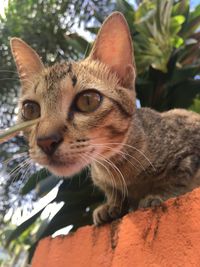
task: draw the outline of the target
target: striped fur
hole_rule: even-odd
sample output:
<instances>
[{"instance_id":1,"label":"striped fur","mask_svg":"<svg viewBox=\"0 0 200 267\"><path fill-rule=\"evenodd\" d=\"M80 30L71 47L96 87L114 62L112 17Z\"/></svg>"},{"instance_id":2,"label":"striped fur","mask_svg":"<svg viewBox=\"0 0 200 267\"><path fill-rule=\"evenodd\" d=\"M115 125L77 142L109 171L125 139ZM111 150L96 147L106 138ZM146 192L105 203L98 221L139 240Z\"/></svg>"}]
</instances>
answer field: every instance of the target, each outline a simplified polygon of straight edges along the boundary
<instances>
[{"instance_id":1,"label":"striped fur","mask_svg":"<svg viewBox=\"0 0 200 267\"><path fill-rule=\"evenodd\" d=\"M107 201L95 210L93 216L96 225L110 221L123 215L131 208L154 206L158 205L164 200L187 192L200 185L200 115L183 110L173 110L162 114L147 108L135 109L135 69L132 46L129 30L126 21L120 13L116 12L108 18L102 27L89 57L79 62L63 63L45 68L37 55L29 46L19 39L14 38L11 43L13 53L22 82L22 89L19 104L19 120L22 120L21 111L24 101L29 100L37 102L41 108L41 119L37 126L32 126L25 134L29 141L31 159L44 166L57 175L68 177L78 172L86 166L91 165L91 171L93 182L105 192ZM82 113L73 108L76 95L89 89L94 89L102 95L102 101L100 105L95 111L88 113ZM44 138L57 134L62 136L63 140L52 155L45 154L37 144L38 138Z\"/></svg>"}]
</instances>

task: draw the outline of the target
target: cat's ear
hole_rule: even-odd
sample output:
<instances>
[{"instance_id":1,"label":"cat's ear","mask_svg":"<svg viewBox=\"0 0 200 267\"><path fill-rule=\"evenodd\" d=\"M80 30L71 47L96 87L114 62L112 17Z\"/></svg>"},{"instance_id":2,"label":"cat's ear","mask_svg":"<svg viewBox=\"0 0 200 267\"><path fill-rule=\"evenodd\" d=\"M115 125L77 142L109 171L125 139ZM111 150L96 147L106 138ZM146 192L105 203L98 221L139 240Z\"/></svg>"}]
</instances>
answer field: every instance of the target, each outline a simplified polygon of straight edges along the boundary
<instances>
[{"instance_id":1,"label":"cat's ear","mask_svg":"<svg viewBox=\"0 0 200 267\"><path fill-rule=\"evenodd\" d=\"M133 48L132 41L128 25L123 15L119 12L115 12L109 16L105 21L102 26L98 34L95 42L91 52L88 58L102 62L108 66L111 70L116 73L123 86L127 86L133 84L135 77L135 67L133 55Z\"/></svg>"},{"instance_id":2,"label":"cat's ear","mask_svg":"<svg viewBox=\"0 0 200 267\"><path fill-rule=\"evenodd\" d=\"M25 42L18 38L11 38L10 42L11 48L12 53L16 64L19 75L22 85L23 86L28 86L32 80L37 75L43 70L44 66L37 53L28 45Z\"/></svg>"}]
</instances>

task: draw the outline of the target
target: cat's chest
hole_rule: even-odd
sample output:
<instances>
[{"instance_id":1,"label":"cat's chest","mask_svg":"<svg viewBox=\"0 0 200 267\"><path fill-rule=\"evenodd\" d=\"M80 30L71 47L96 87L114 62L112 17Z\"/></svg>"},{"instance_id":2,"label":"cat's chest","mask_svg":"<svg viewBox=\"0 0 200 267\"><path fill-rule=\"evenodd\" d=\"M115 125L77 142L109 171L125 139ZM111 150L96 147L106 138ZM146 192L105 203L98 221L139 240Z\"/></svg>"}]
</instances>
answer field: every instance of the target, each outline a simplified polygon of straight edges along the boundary
<instances>
[{"instance_id":1,"label":"cat's chest","mask_svg":"<svg viewBox=\"0 0 200 267\"><path fill-rule=\"evenodd\" d=\"M150 186L151 182L150 176L153 175L147 172L148 168L144 171L140 172L128 164L122 165L122 166L115 164L109 165L103 164L105 165L97 164L92 164L91 169L91 174L93 182L97 185L101 185L106 186L120 190L124 190L124 188L131 194L135 194L137 195L139 191L143 191L144 185L145 183L146 187Z\"/></svg>"},{"instance_id":2,"label":"cat's chest","mask_svg":"<svg viewBox=\"0 0 200 267\"><path fill-rule=\"evenodd\" d=\"M107 166L92 165L91 171L92 179L95 184L103 189L110 188L110 190L117 189L117 191L126 192L128 198L135 203L136 202L150 192L153 192L160 180L163 180L158 173L155 173L154 169L150 166L145 169L139 173L133 168L127 165L124 166L124 168L120 168L120 166L116 166L112 168L108 168Z\"/></svg>"}]
</instances>

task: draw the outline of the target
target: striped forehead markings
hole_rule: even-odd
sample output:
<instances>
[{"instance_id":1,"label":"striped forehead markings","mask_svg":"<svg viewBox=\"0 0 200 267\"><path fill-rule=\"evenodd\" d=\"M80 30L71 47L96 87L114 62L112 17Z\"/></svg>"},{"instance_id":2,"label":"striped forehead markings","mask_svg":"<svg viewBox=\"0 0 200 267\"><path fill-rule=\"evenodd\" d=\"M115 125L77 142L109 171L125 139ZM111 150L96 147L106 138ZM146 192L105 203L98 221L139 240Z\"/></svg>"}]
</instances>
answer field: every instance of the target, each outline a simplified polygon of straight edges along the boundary
<instances>
[{"instance_id":1,"label":"striped forehead markings","mask_svg":"<svg viewBox=\"0 0 200 267\"><path fill-rule=\"evenodd\" d=\"M68 73L72 81L72 86L74 87L76 85L77 81L77 76L73 73L72 69L72 65L73 64L69 63L68 68Z\"/></svg>"},{"instance_id":2,"label":"striped forehead markings","mask_svg":"<svg viewBox=\"0 0 200 267\"><path fill-rule=\"evenodd\" d=\"M54 87L54 83L55 83L65 78L68 74L71 79L73 88L76 85L77 81L77 77L73 72L72 67L72 63L62 63L64 64L59 64L52 67L52 69L50 69L49 73L45 75L45 79L47 83L49 83L48 91L53 89Z\"/></svg>"}]
</instances>

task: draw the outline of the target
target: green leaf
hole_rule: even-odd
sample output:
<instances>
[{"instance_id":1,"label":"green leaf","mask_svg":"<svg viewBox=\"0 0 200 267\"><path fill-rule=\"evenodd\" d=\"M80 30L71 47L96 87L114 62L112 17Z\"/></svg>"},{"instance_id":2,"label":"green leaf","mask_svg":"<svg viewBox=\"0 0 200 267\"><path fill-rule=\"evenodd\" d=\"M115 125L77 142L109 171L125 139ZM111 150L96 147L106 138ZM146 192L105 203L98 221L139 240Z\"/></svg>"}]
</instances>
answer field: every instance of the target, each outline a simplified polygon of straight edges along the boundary
<instances>
[{"instance_id":1,"label":"green leaf","mask_svg":"<svg viewBox=\"0 0 200 267\"><path fill-rule=\"evenodd\" d=\"M85 207L86 209L88 203L80 203L80 205L75 207L74 208L69 210L67 204L63 206L57 214L52 219L49 223L44 226L44 227L40 232L40 236L37 237L39 238L43 238L46 236L52 235L54 232L60 229L72 224L72 225L77 224L79 225L82 221L87 222L89 221L92 222L91 217L91 213L87 213L85 210Z\"/></svg>"},{"instance_id":2,"label":"green leaf","mask_svg":"<svg viewBox=\"0 0 200 267\"><path fill-rule=\"evenodd\" d=\"M192 80L192 78L200 72L200 64L190 64L192 65L187 65L183 67L179 68L175 68L173 73L170 79L167 84L170 86L174 86L187 80ZM196 84L195 82L194 86Z\"/></svg>"},{"instance_id":3,"label":"green leaf","mask_svg":"<svg viewBox=\"0 0 200 267\"><path fill-rule=\"evenodd\" d=\"M182 15L176 15L178 16L174 16L172 19L173 23L175 23L177 25L182 25L185 21L185 17Z\"/></svg>"},{"instance_id":4,"label":"green leaf","mask_svg":"<svg viewBox=\"0 0 200 267\"><path fill-rule=\"evenodd\" d=\"M45 168L42 169L36 172L32 175L30 177L23 187L22 188L20 192L20 194L25 195L27 194L34 189L35 189L38 183L50 176L49 170L48 172Z\"/></svg>"},{"instance_id":5,"label":"green leaf","mask_svg":"<svg viewBox=\"0 0 200 267\"><path fill-rule=\"evenodd\" d=\"M8 247L11 242L11 241L16 239L30 226L38 219L45 207L43 208L27 220L16 228L16 229L11 232L6 241L6 247Z\"/></svg>"},{"instance_id":6,"label":"green leaf","mask_svg":"<svg viewBox=\"0 0 200 267\"><path fill-rule=\"evenodd\" d=\"M18 134L20 131L25 129L31 126L32 126L38 122L39 122L39 119L35 119L37 120L26 121L26 122L19 123L7 129L3 130L0 131L0 143L7 141L11 138Z\"/></svg>"},{"instance_id":7,"label":"green leaf","mask_svg":"<svg viewBox=\"0 0 200 267\"><path fill-rule=\"evenodd\" d=\"M192 105L193 101L194 98L199 94L200 90L199 91L200 86L200 82L198 79L197 81L193 80L187 80L183 82L172 88L171 89L169 94L168 97L170 97L169 106L169 108L173 107L178 108L183 108L187 109L188 108Z\"/></svg>"},{"instance_id":8,"label":"green leaf","mask_svg":"<svg viewBox=\"0 0 200 267\"><path fill-rule=\"evenodd\" d=\"M76 50L80 52L80 53L85 55L85 52L86 54L88 48L90 45L84 38L75 33L71 34L65 35L65 38L69 45L76 49Z\"/></svg>"},{"instance_id":9,"label":"green leaf","mask_svg":"<svg viewBox=\"0 0 200 267\"><path fill-rule=\"evenodd\" d=\"M49 176L44 179L40 180L40 182L38 182L36 187L37 195L40 197L42 197L52 190L61 180L61 179L53 175L51 175Z\"/></svg>"},{"instance_id":10,"label":"green leaf","mask_svg":"<svg viewBox=\"0 0 200 267\"><path fill-rule=\"evenodd\" d=\"M197 94L197 98L195 98L192 104L189 108L190 110L200 113L200 96L198 95Z\"/></svg>"},{"instance_id":11,"label":"green leaf","mask_svg":"<svg viewBox=\"0 0 200 267\"><path fill-rule=\"evenodd\" d=\"M183 38L179 37L180 36L176 36L172 39L172 43L173 47L177 48L181 47L184 43L184 42Z\"/></svg>"}]
</instances>

